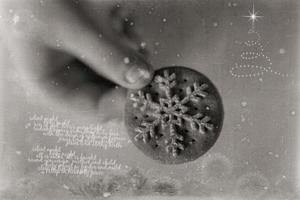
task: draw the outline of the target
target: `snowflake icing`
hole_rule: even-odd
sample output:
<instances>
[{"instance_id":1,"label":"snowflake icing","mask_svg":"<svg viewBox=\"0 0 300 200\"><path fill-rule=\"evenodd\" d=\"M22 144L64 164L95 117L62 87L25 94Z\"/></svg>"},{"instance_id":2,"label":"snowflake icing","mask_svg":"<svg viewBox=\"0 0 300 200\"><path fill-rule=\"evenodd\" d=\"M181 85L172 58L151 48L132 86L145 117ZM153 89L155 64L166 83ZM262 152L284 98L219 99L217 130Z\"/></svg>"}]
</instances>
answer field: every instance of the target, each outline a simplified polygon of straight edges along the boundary
<instances>
[{"instance_id":1,"label":"snowflake icing","mask_svg":"<svg viewBox=\"0 0 300 200\"><path fill-rule=\"evenodd\" d=\"M155 127L161 126L162 129L169 128L169 134L164 134L166 147L165 148L166 152L171 154L175 157L178 155L179 151L183 151L185 147L183 143L184 139L182 135L176 132L176 126L180 127L183 125L183 121L187 121L189 123L192 130L196 130L201 134L205 134L206 130L213 130L213 125L209 122L211 118L201 113L198 113L192 116L187 113L189 109L186 105L189 102L198 102L209 94L203 90L208 88L208 84L203 84L199 85L196 81L193 85L186 88L186 95L182 100L176 95L172 95L172 88L176 86L175 73L170 74L166 69L163 76L158 75L154 77L154 81L165 94L167 98L159 98L158 102L154 102L151 95L140 90L135 94L131 94L130 98L133 102L133 107L138 107L142 112L146 111L147 115L155 118L151 122L147 121L142 121L141 125L135 129L136 135L134 138L136 141L141 140L146 144L150 138L156 138L160 137L155 132Z\"/></svg>"}]
</instances>

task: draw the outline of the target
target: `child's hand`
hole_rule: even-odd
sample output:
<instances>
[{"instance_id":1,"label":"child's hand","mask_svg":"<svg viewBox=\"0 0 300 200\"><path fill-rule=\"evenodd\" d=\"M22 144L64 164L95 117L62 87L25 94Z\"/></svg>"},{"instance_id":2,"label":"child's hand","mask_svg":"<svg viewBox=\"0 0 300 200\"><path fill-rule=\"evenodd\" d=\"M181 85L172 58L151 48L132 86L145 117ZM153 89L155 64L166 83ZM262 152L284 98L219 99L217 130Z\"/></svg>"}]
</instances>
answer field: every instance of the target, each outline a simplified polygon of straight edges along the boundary
<instances>
[{"instance_id":1,"label":"child's hand","mask_svg":"<svg viewBox=\"0 0 300 200\"><path fill-rule=\"evenodd\" d=\"M1 12L0 11L1 34L5 41L14 65L31 81L41 86L52 94L56 94L56 98L67 100L67 102L80 102L77 106L95 105L101 109L97 112L104 114L115 106L111 106L107 111L106 100L113 104L109 99L113 99L112 94L124 97L124 91L112 92L112 85L103 79L103 77L125 88L139 88L144 86L151 80L153 71L152 68L145 58L145 54L140 52L141 48L133 33L129 28L124 26L129 25L128 19L117 6L112 9L108 9L104 2L102 7L100 3L99 11L103 17L96 22L89 19L85 13L82 4L86 1L58 0L2 0L0 4ZM80 64L79 60L86 65Z\"/></svg>"}]
</instances>

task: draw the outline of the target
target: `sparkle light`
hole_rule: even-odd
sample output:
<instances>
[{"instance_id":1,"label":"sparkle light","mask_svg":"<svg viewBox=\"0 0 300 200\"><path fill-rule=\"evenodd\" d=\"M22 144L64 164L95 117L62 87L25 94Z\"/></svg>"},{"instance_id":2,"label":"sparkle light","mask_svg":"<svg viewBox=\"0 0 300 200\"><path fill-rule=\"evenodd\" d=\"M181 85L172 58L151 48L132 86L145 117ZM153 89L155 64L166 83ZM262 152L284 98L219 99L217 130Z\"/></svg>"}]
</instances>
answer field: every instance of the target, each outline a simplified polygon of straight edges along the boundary
<instances>
[{"instance_id":1,"label":"sparkle light","mask_svg":"<svg viewBox=\"0 0 300 200\"><path fill-rule=\"evenodd\" d=\"M258 18L262 18L264 16L260 16L259 17L258 12L255 11L255 8L253 3L252 11L249 11L249 15L245 16L242 16L250 19L248 20L252 22L252 29L254 29L255 21L258 21Z\"/></svg>"}]
</instances>

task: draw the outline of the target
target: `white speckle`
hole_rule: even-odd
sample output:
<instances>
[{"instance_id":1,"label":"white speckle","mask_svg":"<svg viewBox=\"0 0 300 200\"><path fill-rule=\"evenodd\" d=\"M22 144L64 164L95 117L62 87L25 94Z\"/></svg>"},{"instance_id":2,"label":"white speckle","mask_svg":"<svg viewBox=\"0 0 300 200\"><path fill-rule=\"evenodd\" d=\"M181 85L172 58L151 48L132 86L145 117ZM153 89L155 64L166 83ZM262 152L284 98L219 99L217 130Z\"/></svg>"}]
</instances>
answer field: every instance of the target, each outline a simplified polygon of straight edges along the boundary
<instances>
[{"instance_id":1,"label":"white speckle","mask_svg":"<svg viewBox=\"0 0 300 200\"><path fill-rule=\"evenodd\" d=\"M276 156L274 157L279 158L279 155L277 154L274 155Z\"/></svg>"},{"instance_id":2,"label":"white speckle","mask_svg":"<svg viewBox=\"0 0 300 200\"><path fill-rule=\"evenodd\" d=\"M260 82L263 82L263 80L261 76L259 79Z\"/></svg>"},{"instance_id":3,"label":"white speckle","mask_svg":"<svg viewBox=\"0 0 300 200\"><path fill-rule=\"evenodd\" d=\"M115 89L119 89L119 86L115 86Z\"/></svg>"},{"instance_id":4,"label":"white speckle","mask_svg":"<svg viewBox=\"0 0 300 200\"><path fill-rule=\"evenodd\" d=\"M18 155L22 154L21 153L21 151L16 151L15 153Z\"/></svg>"},{"instance_id":5,"label":"white speckle","mask_svg":"<svg viewBox=\"0 0 300 200\"><path fill-rule=\"evenodd\" d=\"M99 38L103 38L101 37L104 35L100 34L98 36Z\"/></svg>"},{"instance_id":6,"label":"white speckle","mask_svg":"<svg viewBox=\"0 0 300 200\"><path fill-rule=\"evenodd\" d=\"M287 51L283 48L280 48L279 51L280 54L285 54L286 52Z\"/></svg>"},{"instance_id":7,"label":"white speckle","mask_svg":"<svg viewBox=\"0 0 300 200\"><path fill-rule=\"evenodd\" d=\"M237 3L235 3L229 2L228 5L228 7L236 7L237 5Z\"/></svg>"},{"instance_id":8,"label":"white speckle","mask_svg":"<svg viewBox=\"0 0 300 200\"><path fill-rule=\"evenodd\" d=\"M68 186L64 184L63 183L63 188L66 188L64 189L69 190L70 189L69 186Z\"/></svg>"},{"instance_id":9,"label":"white speckle","mask_svg":"<svg viewBox=\"0 0 300 200\"><path fill-rule=\"evenodd\" d=\"M130 22L130 26L134 26L134 22Z\"/></svg>"},{"instance_id":10,"label":"white speckle","mask_svg":"<svg viewBox=\"0 0 300 200\"><path fill-rule=\"evenodd\" d=\"M273 155L273 152L268 152L269 155Z\"/></svg>"},{"instance_id":11,"label":"white speckle","mask_svg":"<svg viewBox=\"0 0 300 200\"><path fill-rule=\"evenodd\" d=\"M215 21L213 24L214 27L217 27L218 25L217 21L216 23Z\"/></svg>"},{"instance_id":12,"label":"white speckle","mask_svg":"<svg viewBox=\"0 0 300 200\"><path fill-rule=\"evenodd\" d=\"M230 24L231 27L233 24L233 22L228 23Z\"/></svg>"},{"instance_id":13,"label":"white speckle","mask_svg":"<svg viewBox=\"0 0 300 200\"><path fill-rule=\"evenodd\" d=\"M180 54L176 54L177 57L181 57L181 55Z\"/></svg>"},{"instance_id":14,"label":"white speckle","mask_svg":"<svg viewBox=\"0 0 300 200\"><path fill-rule=\"evenodd\" d=\"M32 124L28 123L25 125L25 129L29 128L31 125Z\"/></svg>"},{"instance_id":15,"label":"white speckle","mask_svg":"<svg viewBox=\"0 0 300 200\"><path fill-rule=\"evenodd\" d=\"M246 101L242 101L241 103L242 107L246 107L247 106L247 102Z\"/></svg>"},{"instance_id":16,"label":"white speckle","mask_svg":"<svg viewBox=\"0 0 300 200\"><path fill-rule=\"evenodd\" d=\"M13 13L13 10L11 9L9 9L9 13Z\"/></svg>"},{"instance_id":17,"label":"white speckle","mask_svg":"<svg viewBox=\"0 0 300 200\"><path fill-rule=\"evenodd\" d=\"M161 44L159 42L155 42L155 46L159 46Z\"/></svg>"},{"instance_id":18,"label":"white speckle","mask_svg":"<svg viewBox=\"0 0 300 200\"><path fill-rule=\"evenodd\" d=\"M104 198L111 196L111 194L112 193L107 192L103 193L103 197L106 197Z\"/></svg>"},{"instance_id":19,"label":"white speckle","mask_svg":"<svg viewBox=\"0 0 300 200\"><path fill-rule=\"evenodd\" d=\"M245 116L243 115L241 115L241 122L245 122L246 120Z\"/></svg>"},{"instance_id":20,"label":"white speckle","mask_svg":"<svg viewBox=\"0 0 300 200\"><path fill-rule=\"evenodd\" d=\"M130 62L130 61L129 57L125 57L123 60L125 64L129 64Z\"/></svg>"},{"instance_id":21,"label":"white speckle","mask_svg":"<svg viewBox=\"0 0 300 200\"><path fill-rule=\"evenodd\" d=\"M14 15L13 18L13 23L14 25L18 23L20 21L20 17L18 15Z\"/></svg>"},{"instance_id":22,"label":"white speckle","mask_svg":"<svg viewBox=\"0 0 300 200\"><path fill-rule=\"evenodd\" d=\"M163 18L163 22L166 22L168 20L165 18Z\"/></svg>"},{"instance_id":23,"label":"white speckle","mask_svg":"<svg viewBox=\"0 0 300 200\"><path fill-rule=\"evenodd\" d=\"M62 42L60 40L56 40L56 46L59 47L60 47Z\"/></svg>"},{"instance_id":24,"label":"white speckle","mask_svg":"<svg viewBox=\"0 0 300 200\"><path fill-rule=\"evenodd\" d=\"M281 177L284 179L288 178L284 175Z\"/></svg>"},{"instance_id":25,"label":"white speckle","mask_svg":"<svg viewBox=\"0 0 300 200\"><path fill-rule=\"evenodd\" d=\"M154 54L157 55L159 53L156 51L154 51Z\"/></svg>"},{"instance_id":26,"label":"white speckle","mask_svg":"<svg viewBox=\"0 0 300 200\"><path fill-rule=\"evenodd\" d=\"M296 115L296 111L292 110L294 111L291 111L291 115L295 116Z\"/></svg>"},{"instance_id":27,"label":"white speckle","mask_svg":"<svg viewBox=\"0 0 300 200\"><path fill-rule=\"evenodd\" d=\"M115 101L115 99L112 99L111 102L114 103Z\"/></svg>"},{"instance_id":28,"label":"white speckle","mask_svg":"<svg viewBox=\"0 0 300 200\"><path fill-rule=\"evenodd\" d=\"M268 190L268 187L266 186L265 185L264 190Z\"/></svg>"},{"instance_id":29,"label":"white speckle","mask_svg":"<svg viewBox=\"0 0 300 200\"><path fill-rule=\"evenodd\" d=\"M142 49L145 49L147 44L145 43L147 42L141 42L140 46L141 46Z\"/></svg>"}]
</instances>

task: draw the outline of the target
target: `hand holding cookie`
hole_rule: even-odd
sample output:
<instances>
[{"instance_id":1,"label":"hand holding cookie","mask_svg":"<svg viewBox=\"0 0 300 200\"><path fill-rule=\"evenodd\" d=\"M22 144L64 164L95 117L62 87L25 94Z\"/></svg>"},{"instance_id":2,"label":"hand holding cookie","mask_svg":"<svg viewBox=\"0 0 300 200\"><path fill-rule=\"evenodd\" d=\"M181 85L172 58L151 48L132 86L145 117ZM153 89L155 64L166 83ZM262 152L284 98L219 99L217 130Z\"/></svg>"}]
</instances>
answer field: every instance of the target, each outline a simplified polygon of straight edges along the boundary
<instances>
[{"instance_id":1,"label":"hand holding cookie","mask_svg":"<svg viewBox=\"0 0 300 200\"><path fill-rule=\"evenodd\" d=\"M217 139L222 128L223 116L223 107L220 95L215 87L209 79L199 72L183 67L167 67L156 71L152 82L147 86L139 90L133 90L129 91L126 107L125 117L128 133L134 144L145 154L153 159L166 164L177 164L191 161L196 159L205 153L213 146Z\"/></svg>"},{"instance_id":2,"label":"hand holding cookie","mask_svg":"<svg viewBox=\"0 0 300 200\"><path fill-rule=\"evenodd\" d=\"M152 67L147 61L144 51L141 51L141 46L138 40L138 36L134 33L133 27L129 25L133 20L129 14L117 4L113 5L108 1L99 3L97 10L90 9L89 12L100 12L102 17L96 21L90 18L85 8L89 1L49 0L38 1L34 0L1 0L0 5L1 24L3 28L1 32L1 36L11 56L11 61L19 71L22 77L26 77L27 81L41 88L43 92L55 97L58 102L70 105L72 109L80 108L102 114L111 114L106 109L105 98L112 99L119 94L125 100L124 89L112 94L113 89L117 84L123 88L137 89L148 84L152 77Z\"/></svg>"}]
</instances>

